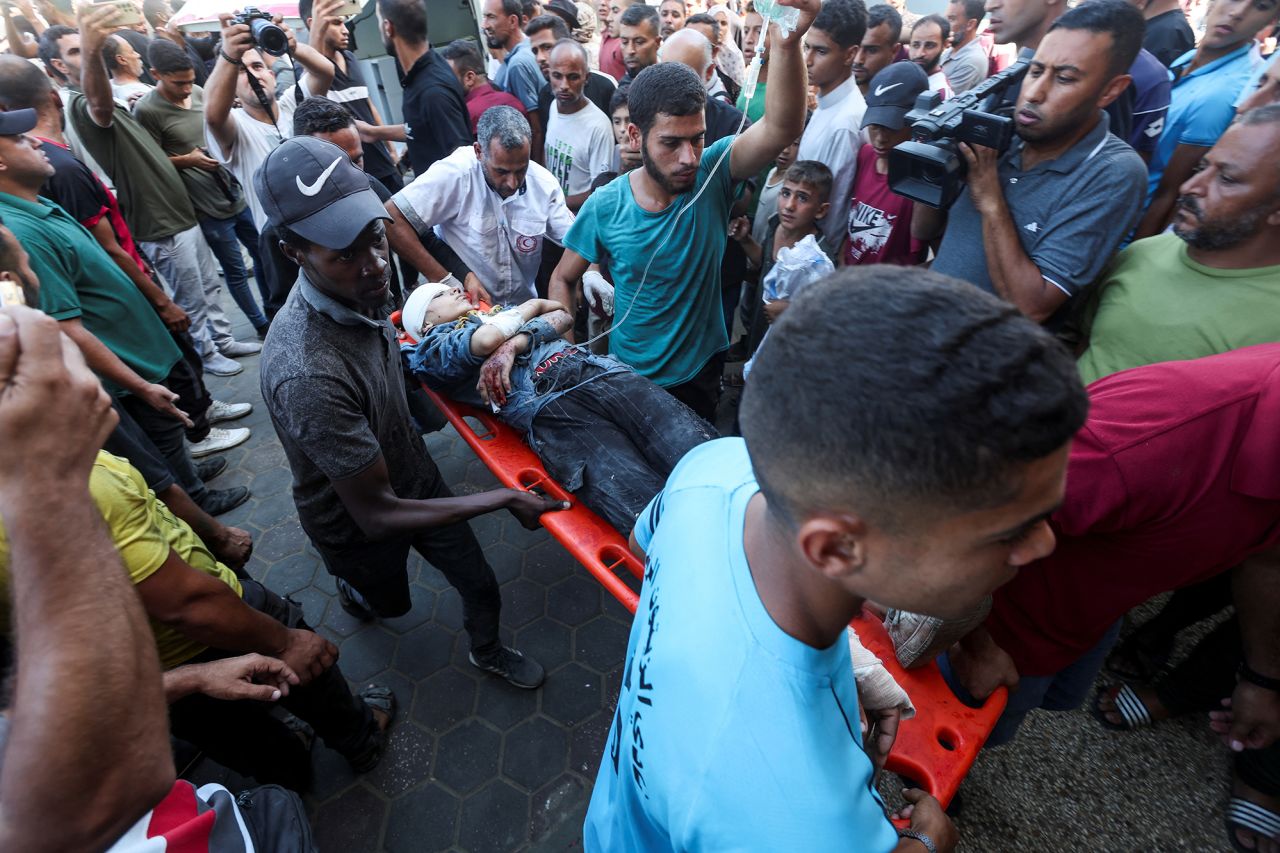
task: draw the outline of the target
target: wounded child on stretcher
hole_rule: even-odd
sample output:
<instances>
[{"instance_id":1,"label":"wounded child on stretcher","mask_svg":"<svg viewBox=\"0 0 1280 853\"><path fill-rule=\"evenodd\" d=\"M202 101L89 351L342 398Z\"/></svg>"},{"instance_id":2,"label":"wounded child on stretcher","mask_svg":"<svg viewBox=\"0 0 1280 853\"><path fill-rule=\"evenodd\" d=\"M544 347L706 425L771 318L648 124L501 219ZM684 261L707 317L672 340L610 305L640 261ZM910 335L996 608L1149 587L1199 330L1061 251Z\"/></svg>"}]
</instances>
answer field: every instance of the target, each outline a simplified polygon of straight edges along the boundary
<instances>
[{"instance_id":1,"label":"wounded child on stretcher","mask_svg":"<svg viewBox=\"0 0 1280 853\"><path fill-rule=\"evenodd\" d=\"M534 298L514 308L478 312L460 289L430 283L413 291L402 313L404 330L416 344L404 350L409 368L432 389L460 402L490 406L505 423L522 432L553 478L626 536L642 510L663 487L670 472L689 449L718 436L713 428L668 393L616 360L567 343L561 336L571 327L571 316L556 302Z\"/></svg>"}]
</instances>

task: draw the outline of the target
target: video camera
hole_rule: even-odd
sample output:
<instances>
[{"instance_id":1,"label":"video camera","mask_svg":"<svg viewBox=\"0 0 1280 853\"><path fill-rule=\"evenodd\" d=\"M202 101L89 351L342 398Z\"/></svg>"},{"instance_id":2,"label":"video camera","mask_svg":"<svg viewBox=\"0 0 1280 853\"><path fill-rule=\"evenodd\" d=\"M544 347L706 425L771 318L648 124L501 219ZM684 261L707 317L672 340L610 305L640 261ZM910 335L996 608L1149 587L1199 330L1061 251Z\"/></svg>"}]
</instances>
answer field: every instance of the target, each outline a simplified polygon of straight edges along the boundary
<instances>
[{"instance_id":1,"label":"video camera","mask_svg":"<svg viewBox=\"0 0 1280 853\"><path fill-rule=\"evenodd\" d=\"M246 6L230 20L234 24L244 24L249 26L253 42L258 49L273 56L284 56L288 51L288 38L283 29L274 23L273 17L255 7Z\"/></svg>"},{"instance_id":2,"label":"video camera","mask_svg":"<svg viewBox=\"0 0 1280 853\"><path fill-rule=\"evenodd\" d=\"M965 93L942 102L940 92L927 92L918 96L914 109L905 117L912 130L912 139L896 146L889 154L889 185L895 193L936 208L948 208L962 191L967 166L956 146L960 142L989 147L1003 153L1011 141L1014 128L1011 117L997 113L1007 90L1019 84L1027 72L1033 52L1025 48L1015 63Z\"/></svg>"}]
</instances>

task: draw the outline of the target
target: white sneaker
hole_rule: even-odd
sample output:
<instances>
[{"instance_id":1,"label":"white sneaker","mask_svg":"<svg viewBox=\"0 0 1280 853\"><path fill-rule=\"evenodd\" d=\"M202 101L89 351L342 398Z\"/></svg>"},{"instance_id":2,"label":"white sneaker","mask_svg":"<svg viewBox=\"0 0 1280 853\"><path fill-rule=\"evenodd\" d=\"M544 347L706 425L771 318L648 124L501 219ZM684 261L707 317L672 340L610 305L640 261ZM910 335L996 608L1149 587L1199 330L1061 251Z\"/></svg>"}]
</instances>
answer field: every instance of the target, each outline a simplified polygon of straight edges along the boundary
<instances>
[{"instance_id":1,"label":"white sneaker","mask_svg":"<svg viewBox=\"0 0 1280 853\"><path fill-rule=\"evenodd\" d=\"M247 441L251 434L251 430L247 428L227 429L211 428L209 435L203 441L189 444L189 451L192 457L197 458L227 450Z\"/></svg>"},{"instance_id":2,"label":"white sneaker","mask_svg":"<svg viewBox=\"0 0 1280 853\"><path fill-rule=\"evenodd\" d=\"M229 403L215 399L207 411L208 421L212 423L237 419L249 415L253 410L253 406L249 403Z\"/></svg>"},{"instance_id":3,"label":"white sneaker","mask_svg":"<svg viewBox=\"0 0 1280 853\"><path fill-rule=\"evenodd\" d=\"M243 366L219 353L215 353L205 358L203 363L205 372L217 376L232 376L240 373L244 370Z\"/></svg>"},{"instance_id":4,"label":"white sneaker","mask_svg":"<svg viewBox=\"0 0 1280 853\"><path fill-rule=\"evenodd\" d=\"M220 348L220 353L226 357L235 358L259 353L262 349L262 344L255 342L234 341Z\"/></svg>"}]
</instances>

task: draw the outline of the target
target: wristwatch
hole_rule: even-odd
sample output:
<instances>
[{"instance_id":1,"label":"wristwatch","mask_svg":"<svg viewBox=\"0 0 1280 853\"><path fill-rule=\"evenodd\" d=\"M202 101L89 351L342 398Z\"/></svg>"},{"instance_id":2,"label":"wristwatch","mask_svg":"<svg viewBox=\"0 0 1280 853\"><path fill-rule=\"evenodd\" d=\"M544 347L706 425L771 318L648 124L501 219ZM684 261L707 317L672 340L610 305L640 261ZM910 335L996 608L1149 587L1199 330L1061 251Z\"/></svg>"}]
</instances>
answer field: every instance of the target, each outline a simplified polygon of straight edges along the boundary
<instances>
[{"instance_id":1,"label":"wristwatch","mask_svg":"<svg viewBox=\"0 0 1280 853\"><path fill-rule=\"evenodd\" d=\"M921 832L910 829L903 829L898 831L898 835L903 838L909 838L917 841L924 845L929 853L938 853L937 847L929 836Z\"/></svg>"}]
</instances>

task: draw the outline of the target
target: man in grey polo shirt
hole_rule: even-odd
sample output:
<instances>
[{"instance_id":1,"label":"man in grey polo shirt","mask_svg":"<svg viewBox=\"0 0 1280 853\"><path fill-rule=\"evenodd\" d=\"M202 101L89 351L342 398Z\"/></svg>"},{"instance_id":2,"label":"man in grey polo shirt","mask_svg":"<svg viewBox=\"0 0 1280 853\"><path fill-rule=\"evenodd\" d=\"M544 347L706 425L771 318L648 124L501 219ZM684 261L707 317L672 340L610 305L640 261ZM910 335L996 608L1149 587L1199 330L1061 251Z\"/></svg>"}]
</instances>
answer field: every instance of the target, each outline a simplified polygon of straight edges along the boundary
<instances>
[{"instance_id":1,"label":"man in grey polo shirt","mask_svg":"<svg viewBox=\"0 0 1280 853\"><path fill-rule=\"evenodd\" d=\"M1145 194L1146 170L1143 161L1127 144L1109 132L1109 120L1103 110L1131 84L1127 73L1141 47L1141 13L1123 0L1091 0L1061 16L1041 42L1022 85L1014 115L1017 136L1003 156L989 147L960 145L968 166L968 184L948 215L919 203L914 208L913 235L926 241L942 236L933 270L968 281L1006 299L1036 322L1055 324L1059 310L1098 275L1139 216Z\"/></svg>"},{"instance_id":2,"label":"man in grey polo shirt","mask_svg":"<svg viewBox=\"0 0 1280 853\"><path fill-rule=\"evenodd\" d=\"M508 508L526 528L535 529L541 513L564 505L520 490L501 489L459 497L452 496L410 422L398 344L388 320L389 269L383 220L390 219L367 177L334 143L312 137L290 138L270 153L254 180L268 222L281 235L281 249L299 268L298 281L271 325L261 360L261 390L294 476L294 496L301 524L337 581L343 608L362 619L406 614L412 606L406 564L410 547L439 569L461 595L473 664L520 687L533 688L543 681L543 669L536 661L500 644L498 629L501 602L498 584L466 520L497 509Z\"/></svg>"}]
</instances>

